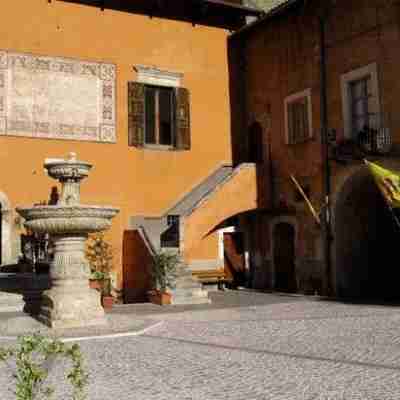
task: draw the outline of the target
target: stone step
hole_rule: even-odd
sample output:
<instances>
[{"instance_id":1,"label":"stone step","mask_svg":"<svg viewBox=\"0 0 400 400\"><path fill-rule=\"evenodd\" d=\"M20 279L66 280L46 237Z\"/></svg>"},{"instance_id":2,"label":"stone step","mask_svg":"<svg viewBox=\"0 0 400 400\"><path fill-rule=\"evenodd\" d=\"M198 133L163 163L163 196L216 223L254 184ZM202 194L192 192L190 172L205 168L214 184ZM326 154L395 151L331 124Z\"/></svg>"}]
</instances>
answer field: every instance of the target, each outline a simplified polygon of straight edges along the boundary
<instances>
[{"instance_id":1,"label":"stone step","mask_svg":"<svg viewBox=\"0 0 400 400\"><path fill-rule=\"evenodd\" d=\"M0 293L0 312L4 312L23 311L23 310L25 303L23 299L22 295L13 293L1 292Z\"/></svg>"},{"instance_id":2,"label":"stone step","mask_svg":"<svg viewBox=\"0 0 400 400\"><path fill-rule=\"evenodd\" d=\"M173 293L174 296L180 297L193 298L197 298L208 297L208 292L200 288L196 288L198 289L176 289Z\"/></svg>"},{"instance_id":3,"label":"stone step","mask_svg":"<svg viewBox=\"0 0 400 400\"><path fill-rule=\"evenodd\" d=\"M178 286L182 284L183 285L189 283L191 283L195 285L197 284L198 285L201 283L195 280L190 277L180 277L176 279L176 285Z\"/></svg>"},{"instance_id":4,"label":"stone step","mask_svg":"<svg viewBox=\"0 0 400 400\"><path fill-rule=\"evenodd\" d=\"M178 305L197 304L210 304L212 300L207 297L190 297L192 298L186 297L177 296L175 297L173 296L172 300L172 304L174 305Z\"/></svg>"},{"instance_id":5,"label":"stone step","mask_svg":"<svg viewBox=\"0 0 400 400\"><path fill-rule=\"evenodd\" d=\"M175 289L201 289L202 287L202 285L196 282L190 281L185 281L183 282L177 282L176 285Z\"/></svg>"}]
</instances>

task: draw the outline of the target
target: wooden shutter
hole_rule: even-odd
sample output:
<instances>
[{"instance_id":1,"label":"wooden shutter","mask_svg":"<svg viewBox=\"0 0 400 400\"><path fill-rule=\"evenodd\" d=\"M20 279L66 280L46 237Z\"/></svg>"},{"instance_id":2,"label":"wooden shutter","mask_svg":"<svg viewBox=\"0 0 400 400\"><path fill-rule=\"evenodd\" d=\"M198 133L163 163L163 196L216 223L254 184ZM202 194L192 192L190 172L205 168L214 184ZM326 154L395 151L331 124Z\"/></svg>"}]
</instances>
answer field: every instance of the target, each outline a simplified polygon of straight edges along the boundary
<instances>
[{"instance_id":1,"label":"wooden shutter","mask_svg":"<svg viewBox=\"0 0 400 400\"><path fill-rule=\"evenodd\" d=\"M140 147L144 145L145 125L145 85L140 83L134 82L128 82L128 145Z\"/></svg>"},{"instance_id":2,"label":"wooden shutter","mask_svg":"<svg viewBox=\"0 0 400 400\"><path fill-rule=\"evenodd\" d=\"M191 146L191 140L190 117L190 94L187 88L177 88L175 92L175 134L176 148L182 150L190 150Z\"/></svg>"}]
</instances>

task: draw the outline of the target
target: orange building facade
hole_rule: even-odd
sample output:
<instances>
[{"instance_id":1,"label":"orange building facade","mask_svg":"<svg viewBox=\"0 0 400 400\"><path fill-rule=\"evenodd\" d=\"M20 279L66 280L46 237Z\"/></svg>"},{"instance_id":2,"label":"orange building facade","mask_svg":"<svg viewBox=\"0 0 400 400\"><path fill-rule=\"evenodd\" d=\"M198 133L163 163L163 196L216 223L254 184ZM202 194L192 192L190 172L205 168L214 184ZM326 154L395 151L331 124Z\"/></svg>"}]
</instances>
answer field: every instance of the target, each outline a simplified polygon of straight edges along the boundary
<instances>
[{"instance_id":1,"label":"orange building facade","mask_svg":"<svg viewBox=\"0 0 400 400\"><path fill-rule=\"evenodd\" d=\"M46 158L59 158L76 151L78 158L94 165L91 175L82 185L82 203L110 205L121 208L106 237L114 249L113 284L118 291L131 290L131 301L141 300L146 285L141 277L136 278L127 270L134 265L140 270L141 259L135 259L135 246L128 242L137 236L128 233L144 226L148 235L158 237L182 214L189 212L199 200L227 178L224 168L232 164L231 148L227 46L228 30L240 26L250 10L240 6L233 7L209 4L210 18L204 13L191 19L181 10L162 19L163 9L120 10L116 7L101 9L84 2L4 0L0 20L0 162L1 168L0 181L2 265L15 264L21 255L20 234L24 232L23 224L14 207L48 202L53 182L44 174L43 163ZM185 258L187 262L218 269L218 232L209 233L213 226L209 226L199 235L193 234ZM151 123L140 109L142 105L154 111L152 136L141 129ZM152 219L167 218L170 209L172 217L155 230L150 226ZM143 88L154 94L137 98ZM227 17L218 17L223 10ZM162 112L166 108L173 116ZM197 188L199 193L189 196Z\"/></svg>"}]
</instances>

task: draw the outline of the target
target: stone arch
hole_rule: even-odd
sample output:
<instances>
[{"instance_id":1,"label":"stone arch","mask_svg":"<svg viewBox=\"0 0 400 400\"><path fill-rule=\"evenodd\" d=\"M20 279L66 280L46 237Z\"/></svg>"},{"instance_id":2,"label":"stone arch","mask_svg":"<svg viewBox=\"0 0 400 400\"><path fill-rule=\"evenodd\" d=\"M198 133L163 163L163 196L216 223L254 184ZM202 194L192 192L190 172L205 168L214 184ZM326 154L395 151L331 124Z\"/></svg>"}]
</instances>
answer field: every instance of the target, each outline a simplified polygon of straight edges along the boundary
<instances>
[{"instance_id":1,"label":"stone arch","mask_svg":"<svg viewBox=\"0 0 400 400\"><path fill-rule=\"evenodd\" d=\"M0 226L1 232L0 239L1 261L1 265L11 264L12 262L12 211L10 202L7 196L2 192L0 192L0 215L1 221Z\"/></svg>"},{"instance_id":2,"label":"stone arch","mask_svg":"<svg viewBox=\"0 0 400 400\"><path fill-rule=\"evenodd\" d=\"M332 248L333 252L333 280L337 296L345 297L388 299L396 296L398 279L400 276L396 262L391 261L396 259L396 245L400 236L400 229L396 225L392 216L367 167L363 166L358 166L347 171L347 173L340 177L338 188L332 200L332 228L334 239Z\"/></svg>"},{"instance_id":3,"label":"stone arch","mask_svg":"<svg viewBox=\"0 0 400 400\"><path fill-rule=\"evenodd\" d=\"M298 223L295 217L289 216L279 216L272 219L270 225L269 229L269 233L271 240L271 245L270 249L271 255L271 275L270 280L272 288L278 288L280 282L277 282L278 268L279 268L276 264L276 237L275 233L276 229L279 225L285 225L290 226L293 231L293 263L294 273L296 276L296 257L298 242ZM294 286L291 291L295 291L296 289ZM297 287L297 281L296 284Z\"/></svg>"}]
</instances>

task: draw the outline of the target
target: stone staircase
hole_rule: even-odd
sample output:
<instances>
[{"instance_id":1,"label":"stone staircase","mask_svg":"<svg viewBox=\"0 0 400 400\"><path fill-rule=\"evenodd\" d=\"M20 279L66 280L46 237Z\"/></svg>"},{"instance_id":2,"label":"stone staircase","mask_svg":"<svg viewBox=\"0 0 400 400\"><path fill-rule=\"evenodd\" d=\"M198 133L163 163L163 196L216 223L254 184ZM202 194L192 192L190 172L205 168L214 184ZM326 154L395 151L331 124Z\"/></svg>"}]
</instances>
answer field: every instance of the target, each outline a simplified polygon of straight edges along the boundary
<instances>
[{"instance_id":1,"label":"stone staircase","mask_svg":"<svg viewBox=\"0 0 400 400\"><path fill-rule=\"evenodd\" d=\"M19 312L23 311L25 305L22 294L4 292L0 292L0 313L5 312Z\"/></svg>"},{"instance_id":2,"label":"stone staircase","mask_svg":"<svg viewBox=\"0 0 400 400\"><path fill-rule=\"evenodd\" d=\"M178 276L176 281L176 285L175 289L171 291L172 295L172 304L176 305L191 304L208 304L212 302L208 295L208 292L202 288L202 284L195 278L193 276L190 270L186 266L181 266L178 271Z\"/></svg>"},{"instance_id":3,"label":"stone staircase","mask_svg":"<svg viewBox=\"0 0 400 400\"><path fill-rule=\"evenodd\" d=\"M10 273L0 273L0 312L18 312L23 310L25 305L22 294L17 292L21 290L21 282L19 278L16 274Z\"/></svg>"},{"instance_id":4,"label":"stone staircase","mask_svg":"<svg viewBox=\"0 0 400 400\"><path fill-rule=\"evenodd\" d=\"M177 226L175 228L179 230L181 218L190 213L193 208L203 199L210 195L216 188L232 176L233 170L232 165L223 165L212 173L185 195L174 205L158 217L137 216L131 217L129 223L130 229L137 229L151 254L163 247L168 251L179 252L181 238L177 238L176 243L167 246L163 245L162 238L165 233L171 228L169 221L169 217L177 218ZM202 284L192 274L191 269L187 266L181 266L177 275L176 287L172 292L173 296L172 300L172 304L207 304L211 302L208 296L208 291L203 289Z\"/></svg>"},{"instance_id":5,"label":"stone staircase","mask_svg":"<svg viewBox=\"0 0 400 400\"><path fill-rule=\"evenodd\" d=\"M145 231L153 247L157 249L161 248L161 236L171 227L168 223L168 216L173 216L182 217L190 212L201 200L207 196L219 185L232 175L233 169L231 165L223 165L206 178L185 195L174 205L158 217L137 216L131 217L129 223L130 229L138 229L138 227L142 227ZM179 246L168 246L171 247L180 247Z\"/></svg>"}]
</instances>

